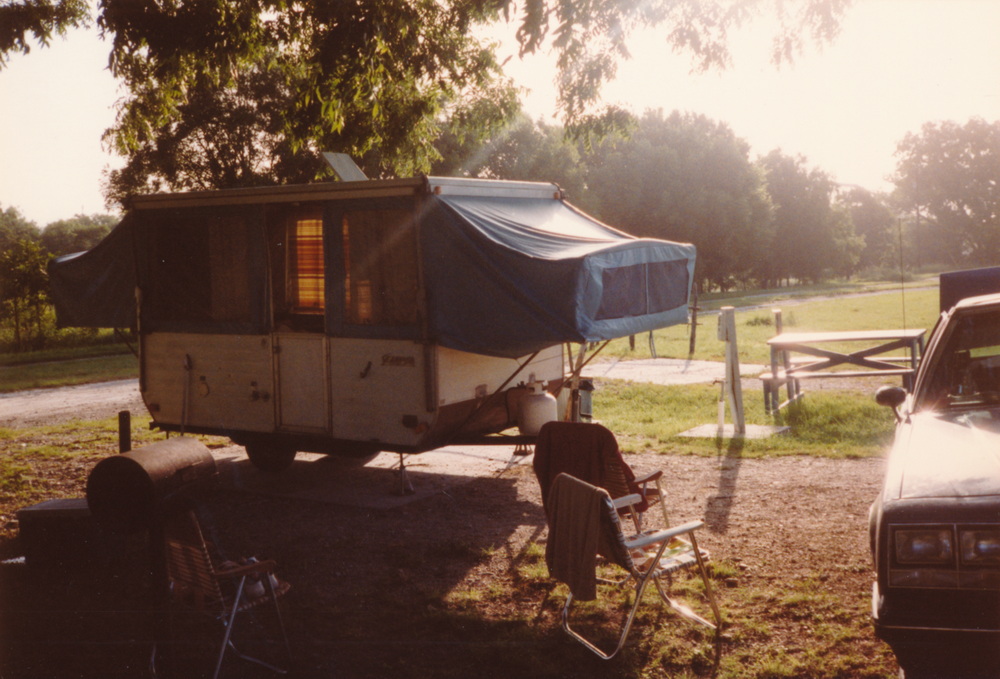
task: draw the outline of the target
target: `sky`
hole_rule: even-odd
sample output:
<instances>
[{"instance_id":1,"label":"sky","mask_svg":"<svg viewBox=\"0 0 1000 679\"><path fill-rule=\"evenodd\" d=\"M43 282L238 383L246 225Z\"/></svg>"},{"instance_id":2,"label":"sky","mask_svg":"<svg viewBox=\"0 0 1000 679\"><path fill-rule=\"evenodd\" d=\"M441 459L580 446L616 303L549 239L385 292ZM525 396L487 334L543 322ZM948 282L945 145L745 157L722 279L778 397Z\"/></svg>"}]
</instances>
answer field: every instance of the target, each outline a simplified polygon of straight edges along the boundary
<instances>
[{"instance_id":1,"label":"sky","mask_svg":"<svg viewBox=\"0 0 1000 679\"><path fill-rule=\"evenodd\" d=\"M605 98L640 113L648 109L699 113L725 123L750 144L752 158L776 149L805 158L808 165L828 173L836 181L877 191L890 190L896 144L908 133L918 133L923 123L950 120L963 123L976 116L991 122L1000 121L1000 46L995 37L1000 29L1000 0L856 0L835 43L821 48L811 44L793 66L774 67L769 58L771 30L761 21L732 36L734 65L726 71L692 75L688 58L673 53L655 29L634 36L629 45L633 58L620 66L617 80L606 87ZM33 47L29 55L14 55L0 74L0 210L12 206L40 226L78 214L107 213L101 193L102 172L122 162L102 148L102 132L114 122L114 101L121 95L106 68L108 49L94 31L74 31L65 39L55 39L49 48ZM540 55L523 62L513 58L507 63L507 74L528 90L524 106L531 116L554 124L551 57Z\"/></svg>"}]
</instances>

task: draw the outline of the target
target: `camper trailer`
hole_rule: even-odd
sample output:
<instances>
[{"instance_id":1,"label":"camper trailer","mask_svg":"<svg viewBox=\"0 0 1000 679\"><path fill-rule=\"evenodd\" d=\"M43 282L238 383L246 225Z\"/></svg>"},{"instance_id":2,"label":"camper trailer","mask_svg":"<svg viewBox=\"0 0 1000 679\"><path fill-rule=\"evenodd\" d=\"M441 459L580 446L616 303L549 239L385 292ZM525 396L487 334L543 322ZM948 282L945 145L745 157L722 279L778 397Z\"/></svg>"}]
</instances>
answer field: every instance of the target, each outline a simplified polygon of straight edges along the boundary
<instances>
[{"instance_id":1,"label":"camper trailer","mask_svg":"<svg viewBox=\"0 0 1000 679\"><path fill-rule=\"evenodd\" d=\"M691 245L628 236L572 208L555 184L421 177L397 180L349 181L135 197L121 224L93 250L52 261L50 272L59 322L63 326L132 327L137 331L141 394L156 427L168 431L225 435L245 447L254 465L273 472L290 465L297 451L365 456L381 450L419 452L504 431L517 423L521 407L537 384L556 394L576 363L566 343L591 343L685 322L695 254Z\"/></svg>"}]
</instances>

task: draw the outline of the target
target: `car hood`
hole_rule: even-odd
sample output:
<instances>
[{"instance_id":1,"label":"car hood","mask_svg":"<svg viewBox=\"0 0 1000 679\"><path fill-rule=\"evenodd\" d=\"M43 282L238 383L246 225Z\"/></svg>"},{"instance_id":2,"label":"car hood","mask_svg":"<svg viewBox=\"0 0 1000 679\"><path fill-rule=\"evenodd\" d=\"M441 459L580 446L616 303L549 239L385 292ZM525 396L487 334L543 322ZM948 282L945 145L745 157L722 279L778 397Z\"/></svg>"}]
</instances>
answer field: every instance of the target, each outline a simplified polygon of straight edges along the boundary
<instances>
[{"instance_id":1,"label":"car hood","mask_svg":"<svg viewBox=\"0 0 1000 679\"><path fill-rule=\"evenodd\" d=\"M967 411L962 413L917 413L912 415L908 426L909 434L905 452L901 451L900 498L935 497L979 497L1000 494L1000 411Z\"/></svg>"}]
</instances>

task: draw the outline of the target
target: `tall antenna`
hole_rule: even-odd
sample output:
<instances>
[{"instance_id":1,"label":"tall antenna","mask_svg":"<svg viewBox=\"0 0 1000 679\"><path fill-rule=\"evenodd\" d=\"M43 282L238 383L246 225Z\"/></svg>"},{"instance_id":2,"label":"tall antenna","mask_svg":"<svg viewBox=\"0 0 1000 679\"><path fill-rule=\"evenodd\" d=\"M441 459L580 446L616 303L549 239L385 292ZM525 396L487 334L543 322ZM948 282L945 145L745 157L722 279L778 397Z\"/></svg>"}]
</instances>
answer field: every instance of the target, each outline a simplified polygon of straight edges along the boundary
<instances>
[{"instance_id":1,"label":"tall antenna","mask_svg":"<svg viewBox=\"0 0 1000 679\"><path fill-rule=\"evenodd\" d=\"M904 263L903 248L902 225L902 221L901 217L897 217L897 226L899 249L899 266L901 290L902 320L903 330L907 329L905 299L905 284Z\"/></svg>"}]
</instances>

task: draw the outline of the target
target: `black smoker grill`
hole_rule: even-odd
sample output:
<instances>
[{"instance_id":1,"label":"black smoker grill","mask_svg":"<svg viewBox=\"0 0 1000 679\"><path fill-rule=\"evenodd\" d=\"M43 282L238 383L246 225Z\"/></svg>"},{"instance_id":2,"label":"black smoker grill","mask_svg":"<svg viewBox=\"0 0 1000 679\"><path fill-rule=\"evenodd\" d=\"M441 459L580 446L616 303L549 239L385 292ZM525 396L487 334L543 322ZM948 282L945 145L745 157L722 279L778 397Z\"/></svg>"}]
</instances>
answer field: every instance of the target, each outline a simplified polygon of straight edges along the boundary
<instances>
[{"instance_id":1,"label":"black smoker grill","mask_svg":"<svg viewBox=\"0 0 1000 679\"><path fill-rule=\"evenodd\" d=\"M86 491L88 506L93 517L102 528L118 533L132 533L148 529L155 530L163 518L173 511L186 508L198 492L206 487L216 474L215 462L209 450L200 442L194 438L180 437L167 439L136 450L104 459L95 466L88 478Z\"/></svg>"}]
</instances>

